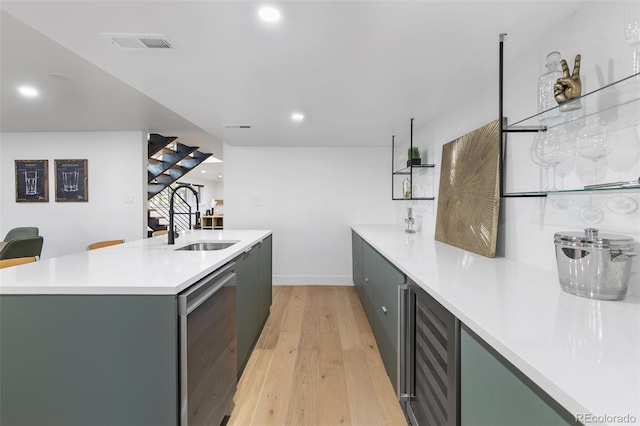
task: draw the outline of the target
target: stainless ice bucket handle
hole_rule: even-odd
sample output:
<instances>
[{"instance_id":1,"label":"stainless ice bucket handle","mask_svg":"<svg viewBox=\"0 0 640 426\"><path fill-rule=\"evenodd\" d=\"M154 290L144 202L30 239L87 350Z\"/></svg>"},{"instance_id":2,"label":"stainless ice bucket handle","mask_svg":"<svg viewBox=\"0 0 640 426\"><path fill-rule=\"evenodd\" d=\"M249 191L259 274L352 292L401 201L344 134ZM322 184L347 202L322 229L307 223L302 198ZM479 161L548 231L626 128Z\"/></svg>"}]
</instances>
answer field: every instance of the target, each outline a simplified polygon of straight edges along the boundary
<instances>
[{"instance_id":1,"label":"stainless ice bucket handle","mask_svg":"<svg viewBox=\"0 0 640 426\"><path fill-rule=\"evenodd\" d=\"M629 258L640 255L640 253L630 252L623 252L615 253L615 255L612 251L612 261L615 262L626 262Z\"/></svg>"},{"instance_id":2,"label":"stainless ice bucket handle","mask_svg":"<svg viewBox=\"0 0 640 426\"><path fill-rule=\"evenodd\" d=\"M561 247L562 251L568 258L576 260L581 259L587 256L590 252L586 250L574 248L565 247Z\"/></svg>"}]
</instances>

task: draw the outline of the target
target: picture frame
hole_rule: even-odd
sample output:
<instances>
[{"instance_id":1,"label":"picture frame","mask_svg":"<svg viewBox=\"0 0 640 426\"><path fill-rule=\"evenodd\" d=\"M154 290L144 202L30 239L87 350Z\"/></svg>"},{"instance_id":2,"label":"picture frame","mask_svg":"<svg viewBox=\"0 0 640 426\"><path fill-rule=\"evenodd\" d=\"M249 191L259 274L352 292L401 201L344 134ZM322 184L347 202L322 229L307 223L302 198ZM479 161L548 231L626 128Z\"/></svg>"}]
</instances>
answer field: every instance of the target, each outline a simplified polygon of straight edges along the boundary
<instances>
[{"instance_id":1,"label":"picture frame","mask_svg":"<svg viewBox=\"0 0 640 426\"><path fill-rule=\"evenodd\" d=\"M437 210L435 240L492 258L496 257L498 224L500 208L499 165L499 121L495 120L444 145L442 151L442 162Z\"/></svg>"},{"instance_id":2,"label":"picture frame","mask_svg":"<svg viewBox=\"0 0 640 426\"><path fill-rule=\"evenodd\" d=\"M88 159L55 159L55 202L88 202Z\"/></svg>"},{"instance_id":3,"label":"picture frame","mask_svg":"<svg viewBox=\"0 0 640 426\"><path fill-rule=\"evenodd\" d=\"M49 202L48 164L48 160L15 160L15 186L16 202Z\"/></svg>"}]
</instances>

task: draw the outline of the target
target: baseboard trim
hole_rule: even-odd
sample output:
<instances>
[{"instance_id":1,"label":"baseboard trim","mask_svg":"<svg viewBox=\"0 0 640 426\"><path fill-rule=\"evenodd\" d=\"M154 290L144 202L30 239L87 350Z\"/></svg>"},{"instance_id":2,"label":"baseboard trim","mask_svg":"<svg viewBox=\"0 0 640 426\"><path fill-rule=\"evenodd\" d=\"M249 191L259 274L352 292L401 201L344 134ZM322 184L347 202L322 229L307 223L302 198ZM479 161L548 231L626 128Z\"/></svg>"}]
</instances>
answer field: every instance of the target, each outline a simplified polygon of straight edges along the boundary
<instances>
[{"instance_id":1,"label":"baseboard trim","mask_svg":"<svg viewBox=\"0 0 640 426\"><path fill-rule=\"evenodd\" d=\"M286 275L273 275L273 285L280 285L284 286L291 285L316 285L339 286L353 286L353 281L351 276L308 276Z\"/></svg>"}]
</instances>

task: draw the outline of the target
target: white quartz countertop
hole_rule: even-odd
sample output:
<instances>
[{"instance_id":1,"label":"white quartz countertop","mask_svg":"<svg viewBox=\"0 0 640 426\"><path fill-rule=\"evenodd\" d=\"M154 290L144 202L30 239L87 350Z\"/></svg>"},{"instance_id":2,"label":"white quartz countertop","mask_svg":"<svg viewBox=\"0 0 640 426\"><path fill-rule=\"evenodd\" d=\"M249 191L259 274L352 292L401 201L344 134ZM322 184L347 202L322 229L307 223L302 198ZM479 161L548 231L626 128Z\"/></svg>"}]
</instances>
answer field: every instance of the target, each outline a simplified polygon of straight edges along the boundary
<instances>
[{"instance_id":1,"label":"white quartz countertop","mask_svg":"<svg viewBox=\"0 0 640 426\"><path fill-rule=\"evenodd\" d=\"M620 424L613 416L630 416L631 424L640 424L640 299L629 295L622 301L598 301L570 295L560 289L557 273L502 258L490 259L437 241L430 235L405 233L401 225L355 225L353 230L403 272L563 406L573 415L591 414L591 422L583 417L584 424Z\"/></svg>"},{"instance_id":2,"label":"white quartz countertop","mask_svg":"<svg viewBox=\"0 0 640 426\"><path fill-rule=\"evenodd\" d=\"M260 230L198 230L181 232L174 245L167 245L167 235L133 241L118 245L59 257L0 270L0 294L73 294L94 295L98 294L121 295L175 295L233 259L246 250L270 235L272 231ZM174 250L192 243L206 241L216 242L227 241L239 241L227 249L211 251L176 251Z\"/></svg>"}]
</instances>

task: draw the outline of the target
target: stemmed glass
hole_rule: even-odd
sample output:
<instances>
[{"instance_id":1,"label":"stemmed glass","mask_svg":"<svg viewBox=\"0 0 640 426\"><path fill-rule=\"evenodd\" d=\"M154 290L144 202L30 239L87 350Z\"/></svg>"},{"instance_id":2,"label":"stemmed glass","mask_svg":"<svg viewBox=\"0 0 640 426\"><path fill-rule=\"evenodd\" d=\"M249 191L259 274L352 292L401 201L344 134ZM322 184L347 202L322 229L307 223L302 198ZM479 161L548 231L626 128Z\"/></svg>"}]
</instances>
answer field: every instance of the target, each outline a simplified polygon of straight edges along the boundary
<instances>
[{"instance_id":1,"label":"stemmed glass","mask_svg":"<svg viewBox=\"0 0 640 426\"><path fill-rule=\"evenodd\" d=\"M553 185L549 190L557 190L555 183L556 166L565 160L569 155L569 141L564 131L559 127L548 129L546 137L539 138L536 145L535 151L542 164L552 168Z\"/></svg>"},{"instance_id":2,"label":"stemmed glass","mask_svg":"<svg viewBox=\"0 0 640 426\"><path fill-rule=\"evenodd\" d=\"M613 148L612 144L612 140L607 138L605 129L597 113L586 119L585 125L578 129L576 133L575 141L577 153L582 156L593 161L594 165L594 183L598 184L598 161L612 152ZM592 197L590 197L589 205L584 207L580 210L580 214L583 220L588 223L598 223L603 219L604 214L600 208L593 206L592 201Z\"/></svg>"},{"instance_id":3,"label":"stemmed glass","mask_svg":"<svg viewBox=\"0 0 640 426\"><path fill-rule=\"evenodd\" d=\"M566 144L565 148L568 154L567 158L556 166L555 172L561 179L561 186L560 190L564 191L564 180L569 173L573 170L576 164L576 152L574 144L570 141ZM574 203L572 199L563 194L562 196L554 199L552 204L555 209L561 211L567 211L572 207Z\"/></svg>"},{"instance_id":4,"label":"stemmed glass","mask_svg":"<svg viewBox=\"0 0 640 426\"><path fill-rule=\"evenodd\" d=\"M638 135L636 126L632 126L610 135L614 149L612 153L607 158L607 162L610 169L619 173L619 181L623 181L623 173L630 170L633 166L637 164L640 157L640 139ZM607 208L614 213L623 214L630 214L636 211L638 207L637 202L632 198L626 195L617 194L608 198L606 202Z\"/></svg>"},{"instance_id":5,"label":"stemmed glass","mask_svg":"<svg viewBox=\"0 0 640 426\"><path fill-rule=\"evenodd\" d=\"M544 170L544 190L548 190L548 184L549 180L548 175L548 171L549 165L542 162L538 155L537 150L538 145L542 143L542 139L545 139L547 135L545 132L540 131L535 134L532 144L530 148L530 156L533 162ZM542 189L543 185L543 176L541 176L540 180L541 185L540 186Z\"/></svg>"}]
</instances>

